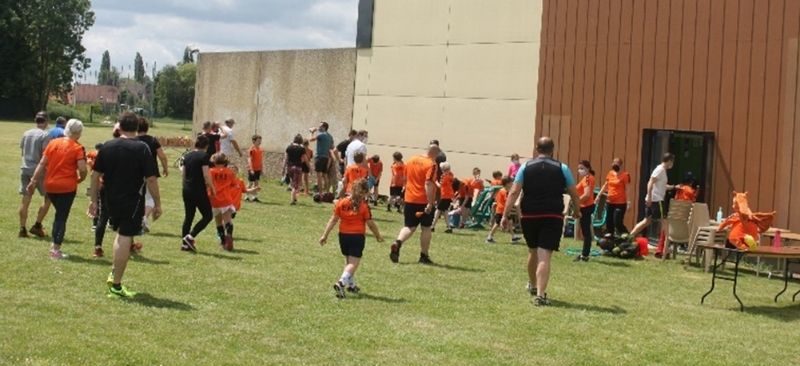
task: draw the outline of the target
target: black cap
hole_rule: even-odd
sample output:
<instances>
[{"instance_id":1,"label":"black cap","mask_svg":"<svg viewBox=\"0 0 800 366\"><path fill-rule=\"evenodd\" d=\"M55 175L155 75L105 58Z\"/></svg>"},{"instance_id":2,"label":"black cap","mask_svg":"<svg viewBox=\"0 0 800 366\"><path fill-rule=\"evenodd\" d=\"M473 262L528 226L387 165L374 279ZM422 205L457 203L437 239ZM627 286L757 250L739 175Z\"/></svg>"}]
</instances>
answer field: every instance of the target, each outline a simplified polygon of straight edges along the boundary
<instances>
[{"instance_id":1,"label":"black cap","mask_svg":"<svg viewBox=\"0 0 800 366\"><path fill-rule=\"evenodd\" d=\"M35 117L35 121L38 123L45 122L47 121L47 116L46 112L38 112Z\"/></svg>"},{"instance_id":2,"label":"black cap","mask_svg":"<svg viewBox=\"0 0 800 366\"><path fill-rule=\"evenodd\" d=\"M430 141L429 144L439 146L439 141L436 139L434 139Z\"/></svg>"}]
</instances>

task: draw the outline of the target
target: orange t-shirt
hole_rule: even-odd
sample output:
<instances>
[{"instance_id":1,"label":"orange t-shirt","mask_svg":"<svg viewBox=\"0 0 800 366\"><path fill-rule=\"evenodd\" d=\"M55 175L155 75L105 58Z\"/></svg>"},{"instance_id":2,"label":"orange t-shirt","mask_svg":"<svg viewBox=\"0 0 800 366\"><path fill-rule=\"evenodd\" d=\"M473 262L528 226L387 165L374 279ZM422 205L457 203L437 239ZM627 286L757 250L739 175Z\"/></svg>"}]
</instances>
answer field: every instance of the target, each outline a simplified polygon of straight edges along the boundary
<instances>
[{"instance_id":1,"label":"orange t-shirt","mask_svg":"<svg viewBox=\"0 0 800 366\"><path fill-rule=\"evenodd\" d=\"M441 183L441 199L447 199L451 200L454 198L455 194L453 187L454 176L452 172L447 172L442 174L441 180L440 185Z\"/></svg>"},{"instance_id":2,"label":"orange t-shirt","mask_svg":"<svg viewBox=\"0 0 800 366\"><path fill-rule=\"evenodd\" d=\"M582 179L581 180L576 187L578 197L582 197L588 189L590 191L589 196L585 199L580 201L580 207L582 208L589 207L594 205L595 195L594 196L595 178L593 175L589 174Z\"/></svg>"},{"instance_id":3,"label":"orange t-shirt","mask_svg":"<svg viewBox=\"0 0 800 366\"><path fill-rule=\"evenodd\" d=\"M401 187L405 184L403 182L405 175L405 166L403 162L394 162L391 167L392 171L392 175L391 186L394 187Z\"/></svg>"},{"instance_id":4,"label":"orange t-shirt","mask_svg":"<svg viewBox=\"0 0 800 366\"><path fill-rule=\"evenodd\" d=\"M249 151L250 161L250 170L255 172L263 170L263 150L255 146L252 146Z\"/></svg>"},{"instance_id":5,"label":"orange t-shirt","mask_svg":"<svg viewBox=\"0 0 800 366\"><path fill-rule=\"evenodd\" d=\"M466 197L474 198L475 193L477 189L479 194L484 188L483 182L479 179L475 179L474 177L470 177L463 180L464 184L467 186Z\"/></svg>"},{"instance_id":6,"label":"orange t-shirt","mask_svg":"<svg viewBox=\"0 0 800 366\"><path fill-rule=\"evenodd\" d=\"M631 177L627 172L623 171L618 173L612 170L607 174L606 179L608 195L608 204L626 204L627 202L626 189L627 185L631 183Z\"/></svg>"},{"instance_id":7,"label":"orange t-shirt","mask_svg":"<svg viewBox=\"0 0 800 366\"><path fill-rule=\"evenodd\" d=\"M464 199L468 197L468 182L462 180L458 190L458 197L462 200L462 204Z\"/></svg>"},{"instance_id":8,"label":"orange t-shirt","mask_svg":"<svg viewBox=\"0 0 800 366\"><path fill-rule=\"evenodd\" d=\"M233 204L237 212L241 209L241 202L243 193L247 192L247 188L245 184L241 179L237 179L237 187L231 190L232 196Z\"/></svg>"},{"instance_id":9,"label":"orange t-shirt","mask_svg":"<svg viewBox=\"0 0 800 366\"><path fill-rule=\"evenodd\" d=\"M355 164L351 164L346 168L344 175L347 181L347 185L345 188L345 193L350 193L352 188L353 183L357 180L361 179L365 179L369 176L368 168L362 165Z\"/></svg>"},{"instance_id":10,"label":"orange t-shirt","mask_svg":"<svg viewBox=\"0 0 800 366\"><path fill-rule=\"evenodd\" d=\"M491 181L491 185L494 186L502 186L502 180L500 179L492 179Z\"/></svg>"},{"instance_id":11,"label":"orange t-shirt","mask_svg":"<svg viewBox=\"0 0 800 366\"><path fill-rule=\"evenodd\" d=\"M425 186L427 181L434 182L436 175L436 165L434 161L426 156L421 155L413 157L406 162L405 167L407 180L405 187L405 193L404 202L414 204L428 204L428 199Z\"/></svg>"},{"instance_id":12,"label":"orange t-shirt","mask_svg":"<svg viewBox=\"0 0 800 366\"><path fill-rule=\"evenodd\" d=\"M235 191L239 189L238 179L232 170L226 167L212 167L209 171L214 188L216 192L215 196L209 195L212 207L219 208L234 205Z\"/></svg>"},{"instance_id":13,"label":"orange t-shirt","mask_svg":"<svg viewBox=\"0 0 800 366\"><path fill-rule=\"evenodd\" d=\"M93 170L93 168L98 152L97 150L94 150L87 153L86 158L87 166L89 171Z\"/></svg>"},{"instance_id":14,"label":"orange t-shirt","mask_svg":"<svg viewBox=\"0 0 800 366\"><path fill-rule=\"evenodd\" d=\"M51 140L47 146L43 154L48 160L45 174L44 185L46 193L68 193L77 191L78 181L78 161L86 159L84 147L74 140L66 137Z\"/></svg>"},{"instance_id":15,"label":"orange t-shirt","mask_svg":"<svg viewBox=\"0 0 800 366\"><path fill-rule=\"evenodd\" d=\"M372 162L372 160L369 160L368 166L371 174L376 180L380 180L381 175L382 175L383 168L383 164L380 160L376 163Z\"/></svg>"},{"instance_id":16,"label":"orange t-shirt","mask_svg":"<svg viewBox=\"0 0 800 366\"><path fill-rule=\"evenodd\" d=\"M695 202L697 194L696 190L690 186L682 185L677 191L675 198L677 200Z\"/></svg>"},{"instance_id":17,"label":"orange t-shirt","mask_svg":"<svg viewBox=\"0 0 800 366\"><path fill-rule=\"evenodd\" d=\"M371 212L366 202L362 201L355 210L351 198L348 197L338 201L334 209L334 213L340 220L339 232L343 234L365 234L366 230L366 222L372 219Z\"/></svg>"},{"instance_id":18,"label":"orange t-shirt","mask_svg":"<svg viewBox=\"0 0 800 366\"><path fill-rule=\"evenodd\" d=\"M496 206L495 213L498 214L503 214L506 206L508 196L508 192L505 188L501 188L497 193L495 197Z\"/></svg>"}]
</instances>

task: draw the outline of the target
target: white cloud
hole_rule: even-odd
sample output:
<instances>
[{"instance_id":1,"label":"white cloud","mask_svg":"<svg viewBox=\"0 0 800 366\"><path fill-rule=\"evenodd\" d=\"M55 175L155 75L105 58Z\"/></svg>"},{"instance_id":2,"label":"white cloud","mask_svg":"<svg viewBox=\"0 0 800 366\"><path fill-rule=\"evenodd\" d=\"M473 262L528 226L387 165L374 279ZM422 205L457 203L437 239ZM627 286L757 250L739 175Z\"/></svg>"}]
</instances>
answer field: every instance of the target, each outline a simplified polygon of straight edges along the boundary
<instances>
[{"instance_id":1,"label":"white cloud","mask_svg":"<svg viewBox=\"0 0 800 366\"><path fill-rule=\"evenodd\" d=\"M85 34L83 43L87 50L86 55L92 59L92 73L99 68L103 52L109 49L112 65L124 71L122 75L132 74L131 68L136 52L140 52L148 66L147 73L151 72L153 62L157 63L159 69L167 64L174 64L181 61L184 47L190 45L205 52L346 47L354 47L358 0L207 0L203 1L185 0L145 0L135 1L98 0L93 2L96 19L95 25ZM87 82L95 82L94 77L88 77Z\"/></svg>"}]
</instances>

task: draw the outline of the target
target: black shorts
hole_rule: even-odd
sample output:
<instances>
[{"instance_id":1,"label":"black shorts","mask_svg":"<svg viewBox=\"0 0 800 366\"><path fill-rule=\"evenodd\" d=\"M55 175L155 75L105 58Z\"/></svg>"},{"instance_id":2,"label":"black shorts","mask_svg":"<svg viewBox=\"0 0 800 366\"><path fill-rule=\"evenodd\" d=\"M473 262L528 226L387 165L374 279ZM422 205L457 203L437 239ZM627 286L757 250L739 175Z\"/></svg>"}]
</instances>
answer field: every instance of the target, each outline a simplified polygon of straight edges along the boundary
<instances>
[{"instance_id":1,"label":"black shorts","mask_svg":"<svg viewBox=\"0 0 800 366\"><path fill-rule=\"evenodd\" d=\"M109 217L109 226L120 235L125 236L133 237L141 234L143 222L144 214L138 214L133 216L127 215L113 216Z\"/></svg>"},{"instance_id":2,"label":"black shorts","mask_svg":"<svg viewBox=\"0 0 800 366\"><path fill-rule=\"evenodd\" d=\"M339 237L340 247L342 255L352 257L361 258L362 256L365 245L365 234L347 234L339 233Z\"/></svg>"},{"instance_id":3,"label":"black shorts","mask_svg":"<svg viewBox=\"0 0 800 366\"><path fill-rule=\"evenodd\" d=\"M495 213L494 215L495 219L494 220L497 225L501 225L500 224L502 220L503 214L501 213Z\"/></svg>"},{"instance_id":4,"label":"black shorts","mask_svg":"<svg viewBox=\"0 0 800 366\"><path fill-rule=\"evenodd\" d=\"M658 202L654 202L648 207L646 207L645 213L646 217L655 220L660 220L666 217L664 210L663 200Z\"/></svg>"},{"instance_id":5,"label":"black shorts","mask_svg":"<svg viewBox=\"0 0 800 366\"><path fill-rule=\"evenodd\" d=\"M316 172L323 173L328 172L328 170L330 159L327 157L316 157L314 166Z\"/></svg>"},{"instance_id":6,"label":"black shorts","mask_svg":"<svg viewBox=\"0 0 800 366\"><path fill-rule=\"evenodd\" d=\"M423 204L412 204L406 203L404 207L404 223L405 227L411 228L415 228L418 226L427 227L431 227L433 222L433 213L423 213L427 205ZM422 212L421 216L417 217L418 212Z\"/></svg>"},{"instance_id":7,"label":"black shorts","mask_svg":"<svg viewBox=\"0 0 800 366\"><path fill-rule=\"evenodd\" d=\"M473 202L473 198L468 196L464 202L464 207L471 210Z\"/></svg>"},{"instance_id":8,"label":"black shorts","mask_svg":"<svg viewBox=\"0 0 800 366\"><path fill-rule=\"evenodd\" d=\"M310 172L310 168L308 164L309 163L302 163L301 167L302 173L306 174Z\"/></svg>"},{"instance_id":9,"label":"black shorts","mask_svg":"<svg viewBox=\"0 0 800 366\"><path fill-rule=\"evenodd\" d=\"M260 181L261 175L262 175L262 171L253 171L251 175L249 172L248 177L248 181L251 182L255 182Z\"/></svg>"},{"instance_id":10,"label":"black shorts","mask_svg":"<svg viewBox=\"0 0 800 366\"><path fill-rule=\"evenodd\" d=\"M390 188L390 196L402 196L403 194L403 187L397 186L398 187L393 186L391 187Z\"/></svg>"},{"instance_id":11,"label":"black shorts","mask_svg":"<svg viewBox=\"0 0 800 366\"><path fill-rule=\"evenodd\" d=\"M450 208L452 201L451 199L442 199L440 200L439 201L437 207L438 210L442 211L446 211Z\"/></svg>"},{"instance_id":12,"label":"black shorts","mask_svg":"<svg viewBox=\"0 0 800 366\"><path fill-rule=\"evenodd\" d=\"M563 232L563 219L553 218L543 218L529 219L523 218L521 222L522 231L526 242L529 248L534 249L539 248L554 251L558 251L560 246L560 242Z\"/></svg>"}]
</instances>

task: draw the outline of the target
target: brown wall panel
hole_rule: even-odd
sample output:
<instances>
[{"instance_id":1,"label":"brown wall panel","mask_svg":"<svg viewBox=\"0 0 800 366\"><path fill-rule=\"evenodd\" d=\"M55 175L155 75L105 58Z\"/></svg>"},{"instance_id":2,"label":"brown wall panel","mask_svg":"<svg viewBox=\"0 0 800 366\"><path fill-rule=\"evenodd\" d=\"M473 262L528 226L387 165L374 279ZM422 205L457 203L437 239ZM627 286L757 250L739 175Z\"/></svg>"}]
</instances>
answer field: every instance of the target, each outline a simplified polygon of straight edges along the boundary
<instances>
[{"instance_id":1,"label":"brown wall panel","mask_svg":"<svg viewBox=\"0 0 800 366\"><path fill-rule=\"evenodd\" d=\"M760 186L762 165L761 160L761 145L770 142L762 140L764 133L763 111L765 90L765 80L767 24L769 13L769 6L759 6L752 9L753 18L752 37L752 46L750 56L750 81L747 122L745 166L745 174L744 189L750 192L754 208L765 207L772 207L771 199L767 202Z\"/></svg>"},{"instance_id":2,"label":"brown wall panel","mask_svg":"<svg viewBox=\"0 0 800 366\"><path fill-rule=\"evenodd\" d=\"M646 37L645 26L645 19L646 3L643 1L634 0L633 6L632 39L630 77L627 118L625 151L621 156L626 164L626 168L632 173L634 172L632 168L636 165L637 155L640 154L641 134L639 129L640 123L640 114L642 95L644 84L642 76L646 62L644 56L644 52ZM596 171L605 173L608 169L609 165L607 163ZM635 219L634 215L628 214L627 223L632 223ZM632 202L636 202L636 196L631 193L629 198ZM629 190L633 193L633 187ZM606 179L603 174L602 179Z\"/></svg>"},{"instance_id":3,"label":"brown wall panel","mask_svg":"<svg viewBox=\"0 0 800 366\"><path fill-rule=\"evenodd\" d=\"M691 121L689 129L699 131L706 130L706 126L705 115L707 102L706 95L708 84L710 41L711 15L711 0L698 0L696 6L694 53L692 83L692 95L690 101L691 110L690 119Z\"/></svg>"},{"instance_id":4,"label":"brown wall panel","mask_svg":"<svg viewBox=\"0 0 800 366\"><path fill-rule=\"evenodd\" d=\"M733 134L731 130L734 118L733 111L734 103L738 45L736 39L738 28L738 0L725 0L722 39L721 85L720 89L719 118L717 125L718 134L717 145L717 153L714 170L713 191L717 202L725 202L722 206L726 208L725 213L729 211L730 204L726 201L730 196L730 192L734 189L733 185L731 165L732 143Z\"/></svg>"},{"instance_id":5,"label":"brown wall panel","mask_svg":"<svg viewBox=\"0 0 800 366\"><path fill-rule=\"evenodd\" d=\"M733 121L730 164L731 168L731 177L734 190L741 191L746 190L745 183L745 161L748 138L748 119L751 63L752 43L738 40L746 37L743 29L747 29L746 38L751 39L752 23L753 17L752 2L748 1L740 2L738 24L739 28L736 45L736 66L734 86L734 99L732 107L734 112Z\"/></svg>"},{"instance_id":6,"label":"brown wall panel","mask_svg":"<svg viewBox=\"0 0 800 366\"><path fill-rule=\"evenodd\" d=\"M553 28L549 26L549 14L551 7L551 0L543 0L542 26L539 55L539 70L537 90L537 100L535 122L535 134L538 134L543 128L543 117L545 114L544 106L545 92L545 86L549 84L546 79L546 66L549 61L547 57L547 33Z\"/></svg>"},{"instance_id":7,"label":"brown wall panel","mask_svg":"<svg viewBox=\"0 0 800 366\"><path fill-rule=\"evenodd\" d=\"M800 61L800 51L797 40L797 35L800 30L800 3L793 1L786 1L784 12L784 26L782 30L782 55L780 101L781 106L778 122L779 137L776 141L778 151L777 158L776 185L776 200L777 221L778 225L788 225L789 221L792 195L792 178L791 165L793 158L793 149L794 123L796 111L796 105L795 98L798 93L798 61Z\"/></svg>"},{"instance_id":8,"label":"brown wall panel","mask_svg":"<svg viewBox=\"0 0 800 366\"><path fill-rule=\"evenodd\" d=\"M684 0L672 0L670 4L669 28L667 63L667 73L665 97L664 120L664 129L677 129L678 127L679 88L682 69L681 61L682 55L682 49L681 44L683 28L683 10Z\"/></svg>"},{"instance_id":9,"label":"brown wall panel","mask_svg":"<svg viewBox=\"0 0 800 366\"><path fill-rule=\"evenodd\" d=\"M697 37L697 10L699 3L694 0L686 0L683 5L683 17L681 37L680 41L681 55L679 69L680 67L680 78L678 96L677 128L681 130L689 130L692 126L692 106L694 90L693 85L695 73L695 42L703 42Z\"/></svg>"},{"instance_id":10,"label":"brown wall panel","mask_svg":"<svg viewBox=\"0 0 800 366\"><path fill-rule=\"evenodd\" d=\"M598 16L596 62L595 72L596 76L595 81L593 111L593 121L590 159L596 160L600 159L604 147L605 137L603 131L607 128L603 125L605 109L605 93L608 76L606 72L608 61L608 43L609 11L608 2L599 7Z\"/></svg>"},{"instance_id":11,"label":"brown wall panel","mask_svg":"<svg viewBox=\"0 0 800 366\"><path fill-rule=\"evenodd\" d=\"M614 143L615 149L612 155L626 156L628 148L627 147L635 136L635 129L632 137L628 135L629 130L628 105L631 93L630 88L632 48L631 44L633 24L634 18L633 13L634 11L633 0L621 0L620 23L620 28L619 65L617 77L617 91L615 113L616 114L615 123ZM602 166L608 166L613 156L609 155L608 159L601 162Z\"/></svg>"},{"instance_id":12,"label":"brown wall panel","mask_svg":"<svg viewBox=\"0 0 800 366\"><path fill-rule=\"evenodd\" d=\"M762 195L762 206L771 209L777 208L778 204L775 193L777 189L777 174L770 174L770 172L776 172L779 135L779 115L781 108L780 92L783 88L782 86L781 71L783 55L782 42L783 44L784 1L771 1L767 23L768 25L765 73L765 81L763 118L764 124L761 149L761 158L760 191Z\"/></svg>"},{"instance_id":13,"label":"brown wall panel","mask_svg":"<svg viewBox=\"0 0 800 366\"><path fill-rule=\"evenodd\" d=\"M581 136L582 136L580 155L592 160L592 137L595 133L594 128L594 99L595 89L598 79L596 71L597 59L597 29L599 26L598 15L600 6L600 2L589 2L587 17L587 42L585 72L585 79L584 96L582 105L583 111L582 117L583 119Z\"/></svg>"},{"instance_id":14,"label":"brown wall panel","mask_svg":"<svg viewBox=\"0 0 800 366\"><path fill-rule=\"evenodd\" d=\"M576 30L574 76L572 103L571 134L569 144L570 154L570 158L574 160L573 156L582 156L581 146L581 142L584 138L588 138L583 118L584 89L586 88L585 78L586 70L586 45L588 21L588 3L584 1L575 1L577 4L575 17L577 22L575 30Z\"/></svg>"},{"instance_id":15,"label":"brown wall panel","mask_svg":"<svg viewBox=\"0 0 800 366\"><path fill-rule=\"evenodd\" d=\"M668 69L670 49L669 44L669 33L671 14L671 2L674 0L659 0L656 21L656 49L654 67L654 84L652 105L653 127L661 129L665 127L665 116L666 106Z\"/></svg>"},{"instance_id":16,"label":"brown wall panel","mask_svg":"<svg viewBox=\"0 0 800 366\"><path fill-rule=\"evenodd\" d=\"M616 102L618 98L618 82L620 62L620 52L621 4L620 0L609 0L608 6L609 10L608 22L609 26L607 40L608 48L607 55L606 80L604 93L604 102L603 106L604 112L602 119L603 129L609 137L601 142L600 155L600 161L602 165L611 160L613 154L620 154L624 149L621 141L621 137L616 134ZM607 147L609 142L611 143L611 148Z\"/></svg>"}]
</instances>

